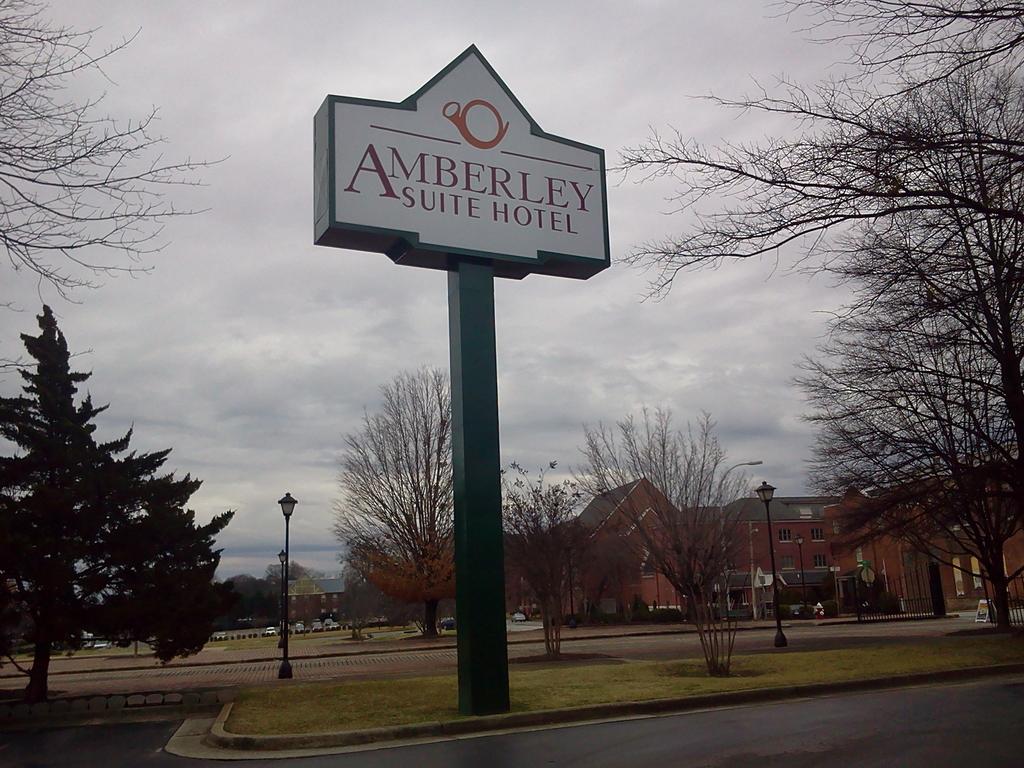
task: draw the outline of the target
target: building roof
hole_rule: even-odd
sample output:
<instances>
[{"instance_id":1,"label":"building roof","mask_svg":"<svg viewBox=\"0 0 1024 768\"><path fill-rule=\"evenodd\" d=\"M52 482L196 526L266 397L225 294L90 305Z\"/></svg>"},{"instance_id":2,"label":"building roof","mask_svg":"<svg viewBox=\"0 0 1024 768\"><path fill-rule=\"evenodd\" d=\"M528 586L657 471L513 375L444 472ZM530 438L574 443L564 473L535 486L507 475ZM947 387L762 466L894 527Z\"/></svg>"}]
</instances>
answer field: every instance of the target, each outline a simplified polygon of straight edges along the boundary
<instances>
[{"instance_id":1,"label":"building roof","mask_svg":"<svg viewBox=\"0 0 1024 768\"><path fill-rule=\"evenodd\" d=\"M597 528L612 514L629 494L641 481L636 480L609 490L593 498L578 516L579 522L591 529Z\"/></svg>"},{"instance_id":2,"label":"building roof","mask_svg":"<svg viewBox=\"0 0 1024 768\"><path fill-rule=\"evenodd\" d=\"M818 586L823 584L832 579L832 574L830 571L818 569L805 569L801 574L801 570L787 570L784 574L784 578L789 586L798 588L803 584L810 586Z\"/></svg>"},{"instance_id":3,"label":"building roof","mask_svg":"<svg viewBox=\"0 0 1024 768\"><path fill-rule=\"evenodd\" d=\"M288 591L289 595L333 593L344 593L343 579L339 577L321 578L314 578L304 577L296 580L290 580L288 584Z\"/></svg>"},{"instance_id":4,"label":"building roof","mask_svg":"<svg viewBox=\"0 0 1024 768\"><path fill-rule=\"evenodd\" d=\"M800 496L796 497L776 497L770 503L770 510L773 522L780 521L795 521L806 520L819 521L824 519L824 508L839 502L841 498L832 496ZM742 521L761 521L765 519L765 510L763 502L756 498L743 498L735 501L727 506L728 511Z\"/></svg>"}]
</instances>

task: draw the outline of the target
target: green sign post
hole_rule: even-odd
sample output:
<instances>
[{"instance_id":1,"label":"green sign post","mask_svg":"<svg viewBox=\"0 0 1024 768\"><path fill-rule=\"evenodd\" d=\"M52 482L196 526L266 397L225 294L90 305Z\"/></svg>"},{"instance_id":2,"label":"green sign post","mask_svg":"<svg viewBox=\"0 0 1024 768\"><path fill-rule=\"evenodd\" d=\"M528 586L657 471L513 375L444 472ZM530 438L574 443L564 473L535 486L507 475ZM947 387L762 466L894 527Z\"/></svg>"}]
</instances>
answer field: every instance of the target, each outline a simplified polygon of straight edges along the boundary
<instances>
[{"instance_id":1,"label":"green sign post","mask_svg":"<svg viewBox=\"0 0 1024 768\"><path fill-rule=\"evenodd\" d=\"M453 458L460 713L477 715L503 712L509 709L495 339L494 277L520 279L531 273L586 279L610 266L604 154L601 149L544 133L478 51L472 45L410 97L398 103L328 95L314 119L314 243L321 245L385 253L398 264L447 270L453 425Z\"/></svg>"},{"instance_id":2,"label":"green sign post","mask_svg":"<svg viewBox=\"0 0 1024 768\"><path fill-rule=\"evenodd\" d=\"M485 263L463 260L448 274L449 327L453 423L453 459L455 518L456 590L458 629L459 709L464 714L489 714L509 711L509 700L504 593L504 582L495 335L493 266Z\"/></svg>"}]
</instances>

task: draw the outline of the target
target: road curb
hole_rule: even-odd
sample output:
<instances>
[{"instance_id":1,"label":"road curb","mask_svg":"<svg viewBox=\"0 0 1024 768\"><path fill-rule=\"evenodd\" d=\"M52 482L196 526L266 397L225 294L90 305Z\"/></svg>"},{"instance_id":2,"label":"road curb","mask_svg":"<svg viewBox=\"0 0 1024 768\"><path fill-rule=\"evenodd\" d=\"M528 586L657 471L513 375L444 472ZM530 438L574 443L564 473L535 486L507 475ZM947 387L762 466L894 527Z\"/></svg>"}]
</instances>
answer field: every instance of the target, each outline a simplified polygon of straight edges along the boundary
<instances>
[{"instance_id":1,"label":"road curb","mask_svg":"<svg viewBox=\"0 0 1024 768\"><path fill-rule=\"evenodd\" d=\"M440 738L532 727L569 724L646 715L656 715L841 693L890 689L939 682L953 682L1024 672L1024 663L1009 664L910 674L891 677L758 689L635 702L627 702L523 713L515 713L467 718L444 722L431 722L356 730L308 734L256 735L237 734L227 731L226 724L234 702L225 704L205 740L208 745L225 749L256 752L333 748L428 738Z\"/></svg>"}]
</instances>

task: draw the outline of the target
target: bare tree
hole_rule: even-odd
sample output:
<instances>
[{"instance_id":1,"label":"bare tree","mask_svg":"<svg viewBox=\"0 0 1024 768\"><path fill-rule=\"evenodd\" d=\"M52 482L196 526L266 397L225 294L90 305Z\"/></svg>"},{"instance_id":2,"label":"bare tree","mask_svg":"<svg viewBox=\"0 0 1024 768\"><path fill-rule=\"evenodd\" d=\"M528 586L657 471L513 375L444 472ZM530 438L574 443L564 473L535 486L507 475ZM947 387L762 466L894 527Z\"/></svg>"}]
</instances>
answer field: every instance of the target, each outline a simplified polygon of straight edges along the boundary
<instances>
[{"instance_id":1,"label":"bare tree","mask_svg":"<svg viewBox=\"0 0 1024 768\"><path fill-rule=\"evenodd\" d=\"M729 675L736 625L719 605L727 593L727 577L739 540L737 534L738 519L726 509L727 503L737 498L745 480L741 477L726 481L724 475L725 454L715 433L715 423L704 413L695 428L688 426L684 433L673 426L671 411L659 409L652 414L645 409L639 419L629 415L612 429L599 425L585 430L587 467L579 477L581 487L594 494L641 479L648 480L653 492L627 495L619 507L631 522L654 567L681 594L686 596L694 617L709 675Z\"/></svg>"},{"instance_id":2,"label":"bare tree","mask_svg":"<svg viewBox=\"0 0 1024 768\"><path fill-rule=\"evenodd\" d=\"M350 629L352 640L363 640L363 630L384 613L386 609L386 600L379 588L365 578L358 568L347 565L343 574L344 590L340 608L344 618Z\"/></svg>"},{"instance_id":3,"label":"bare tree","mask_svg":"<svg viewBox=\"0 0 1024 768\"><path fill-rule=\"evenodd\" d=\"M303 565L295 560L291 560L288 566L288 575L291 582L298 581L306 578L313 579L324 578L325 574L321 571ZM271 588L275 594L280 594L281 588L281 577L282 565L278 562L268 564L265 569L263 579Z\"/></svg>"},{"instance_id":4,"label":"bare tree","mask_svg":"<svg viewBox=\"0 0 1024 768\"><path fill-rule=\"evenodd\" d=\"M649 176L671 175L680 179L675 199L680 210L698 214L693 230L638 246L631 255L632 262L655 271L652 292L665 294L680 271L729 259L774 254L784 246L797 250L793 260L815 269L834 270L843 260L842 236L857 226L890 226L900 215L925 211L942 212L950 209L1024 221L1024 212L1007 201L996 199L942 171L950 162L965 165L979 160L1004 166L1008 173L1024 173L1024 91L1017 76L1004 70L966 70L944 80L881 100L845 84L830 84L811 90L792 85L781 93L719 103L733 108L789 117L793 122L793 134L759 143L707 148L677 133L668 139L656 134L644 144L624 151L623 168ZM702 203L712 199L724 208L712 213L701 210Z\"/></svg>"},{"instance_id":5,"label":"bare tree","mask_svg":"<svg viewBox=\"0 0 1024 768\"><path fill-rule=\"evenodd\" d=\"M437 604L442 598L454 596L454 555L451 447L451 403L447 376L439 370L421 369L413 373L403 373L381 389L383 400L379 413L365 414L361 430L347 435L338 480L342 496L335 504L335 534L360 572L386 594L402 601L424 603L423 634L436 637Z\"/></svg>"},{"instance_id":6,"label":"bare tree","mask_svg":"<svg viewBox=\"0 0 1024 768\"><path fill-rule=\"evenodd\" d=\"M851 486L870 491L867 499L850 509L847 524L867 538L881 531L896 535L947 563L964 552L976 556L994 589L998 620L1008 627L1007 581L1023 569L1007 575L1002 557L1006 541L1024 529L1024 382L1020 368L1024 355L1024 224L1019 219L955 207L946 210L906 212L883 225L860 229L847 238L843 258L833 270L854 289L854 302L832 323L832 333L817 359L805 363L807 374L801 381L812 407L811 421L820 429L812 478L819 488L840 492ZM1024 179L1016 169L980 151L930 159L932 177L939 183L990 201L993 208L1024 210ZM975 125L978 130L993 122L1024 140L1024 120L1007 106L1019 98L1021 86L1012 78L987 81L1010 91L962 89L934 119Z\"/></svg>"},{"instance_id":7,"label":"bare tree","mask_svg":"<svg viewBox=\"0 0 1024 768\"><path fill-rule=\"evenodd\" d=\"M905 83L933 82L964 69L979 66L1019 67L1024 39L1024 3L992 0L784 0L780 5L791 10L799 10L811 13L819 40L829 44L846 43L852 46L852 62L867 73L902 75Z\"/></svg>"},{"instance_id":8,"label":"bare tree","mask_svg":"<svg viewBox=\"0 0 1024 768\"><path fill-rule=\"evenodd\" d=\"M168 186L197 184L193 173L207 164L188 160L166 162L161 153L162 138L153 132L156 109L135 120L117 121L102 112L102 97L78 102L68 91L69 82L89 72L102 74L103 63L130 44L130 39L103 50L96 50L91 31L77 32L46 20L43 4L29 0L0 0L0 241L14 270L28 270L54 286L62 295L87 284L99 273L146 271L140 259L160 249L162 225L168 218L191 212L177 209L164 198Z\"/></svg>"},{"instance_id":9,"label":"bare tree","mask_svg":"<svg viewBox=\"0 0 1024 768\"><path fill-rule=\"evenodd\" d=\"M568 594L571 562L581 556L588 540L587 531L576 520L579 494L573 481L565 480L557 484L546 482L543 470L535 480L518 464L513 463L503 479L503 511L506 557L508 564L519 572L533 591L539 605L543 623L546 655L552 659L560 656L561 628L564 617L564 607ZM553 461L548 468L553 471L557 465Z\"/></svg>"}]
</instances>

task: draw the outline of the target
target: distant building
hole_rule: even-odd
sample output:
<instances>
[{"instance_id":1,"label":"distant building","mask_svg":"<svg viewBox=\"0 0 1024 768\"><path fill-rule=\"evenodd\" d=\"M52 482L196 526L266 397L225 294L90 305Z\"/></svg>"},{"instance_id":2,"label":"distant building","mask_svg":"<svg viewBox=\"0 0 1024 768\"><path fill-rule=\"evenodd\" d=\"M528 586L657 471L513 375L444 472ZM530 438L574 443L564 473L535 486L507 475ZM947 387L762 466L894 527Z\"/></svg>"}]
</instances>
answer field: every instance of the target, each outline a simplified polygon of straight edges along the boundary
<instances>
[{"instance_id":1,"label":"distant building","mask_svg":"<svg viewBox=\"0 0 1024 768\"><path fill-rule=\"evenodd\" d=\"M775 497L770 504L773 536L769 539L764 503L756 498L740 498L725 507L725 518L738 521L733 560L727 574L730 613L738 617L766 618L774 610L770 544L774 546L777 575L784 604L833 600L847 613L885 598L900 612L928 613L933 609L928 567L933 558L898 539L882 535L855 546L842 525L845 510L863 496L852 490L844 496L811 496ZM591 546L585 562L572 565L574 588L572 602L578 612L594 608L604 613L628 614L637 599L652 607L685 607L686 601L651 564L636 526L637 512L658 503L664 505L665 497L647 480L641 478L593 497L578 518L591 532ZM944 555L938 567L945 604L951 610L975 609L980 599L992 597L976 557L968 553ZM1017 534L1007 544L1003 563L1009 573L1024 563L1024 534ZM862 563L874 571L875 581L869 590L860 580ZM1024 596L1024 579L1011 592L1019 599Z\"/></svg>"},{"instance_id":2,"label":"distant building","mask_svg":"<svg viewBox=\"0 0 1024 768\"><path fill-rule=\"evenodd\" d=\"M593 539L587 563L581 565L578 582L584 606L596 605L604 613L627 613L637 598L651 607L685 608L686 600L655 568L645 552L634 524L635 511L665 501L662 493L644 478L610 490L594 498L580 514L579 520L591 530ZM839 501L837 497L801 496L797 497L776 497L771 503L776 562L782 588L800 590L806 584L808 599L814 601L835 593L834 573L831 569L835 562L831 549L834 532L824 513L826 507ZM734 561L728 575L730 608L738 615L763 617L772 607L772 581L768 533L764 504L755 498L743 498L726 505L725 516L738 521Z\"/></svg>"},{"instance_id":3,"label":"distant building","mask_svg":"<svg viewBox=\"0 0 1024 768\"><path fill-rule=\"evenodd\" d=\"M928 596L927 565L934 558L920 552L908 543L893 537L880 535L858 546L844 545L840 540L836 546L841 604L849 610L854 608L855 579L859 562L867 562L874 571L882 589L898 597L923 600ZM957 553L950 543L936 540L942 561L938 565L946 608L954 611L975 610L979 600L991 598L991 590L982 575L982 568L977 558L967 552ZM841 531L843 514L865 497L859 492L851 488L840 501L825 511L837 533ZM1004 568L1008 574L1024 564L1024 534L1018 533L1007 542L1003 557ZM1017 585L1010 593L1015 594L1021 588Z\"/></svg>"},{"instance_id":4,"label":"distant building","mask_svg":"<svg viewBox=\"0 0 1024 768\"><path fill-rule=\"evenodd\" d=\"M648 479L640 479L610 490L593 498L577 519L591 531L591 542L586 561L577 567L579 594L574 597L583 610L596 609L603 613L629 614L635 601L639 599L652 608L685 608L686 600L661 574L656 572L646 554L635 525L636 511L667 503L663 494Z\"/></svg>"},{"instance_id":5,"label":"distant building","mask_svg":"<svg viewBox=\"0 0 1024 768\"><path fill-rule=\"evenodd\" d=\"M776 567L780 578L780 588L799 591L801 600L805 589L810 603L835 595L835 572L830 569L837 564L833 546L837 537L833 522L826 517L825 510L840 500L835 496L795 496L791 497L775 497L770 503ZM772 609L773 590L768 528L764 503L756 498L741 498L726 506L727 518L738 520L738 544L732 571L729 576L730 602L744 613L748 612L761 619Z\"/></svg>"},{"instance_id":6,"label":"distant building","mask_svg":"<svg viewBox=\"0 0 1024 768\"><path fill-rule=\"evenodd\" d=\"M305 623L328 617L339 619L344 590L343 579L339 577L327 578L314 578L305 577L288 582L289 618L291 622L301 621Z\"/></svg>"}]
</instances>

